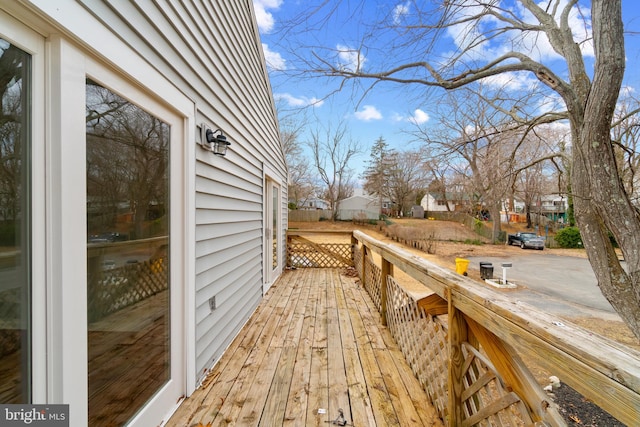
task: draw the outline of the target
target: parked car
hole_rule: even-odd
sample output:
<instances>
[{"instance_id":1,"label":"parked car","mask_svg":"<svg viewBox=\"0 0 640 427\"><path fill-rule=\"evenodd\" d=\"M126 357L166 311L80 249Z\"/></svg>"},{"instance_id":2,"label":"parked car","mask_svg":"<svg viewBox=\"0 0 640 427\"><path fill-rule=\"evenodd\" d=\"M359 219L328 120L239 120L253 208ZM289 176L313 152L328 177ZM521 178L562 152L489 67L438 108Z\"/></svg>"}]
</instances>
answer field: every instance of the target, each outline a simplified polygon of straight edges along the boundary
<instances>
[{"instance_id":1,"label":"parked car","mask_svg":"<svg viewBox=\"0 0 640 427\"><path fill-rule=\"evenodd\" d=\"M535 233L529 232L520 232L508 235L508 245L519 245L522 249L531 248L541 250L543 250L545 245L545 239L539 236Z\"/></svg>"},{"instance_id":2,"label":"parked car","mask_svg":"<svg viewBox=\"0 0 640 427\"><path fill-rule=\"evenodd\" d=\"M107 233L96 234L90 235L88 241L90 243L110 243L128 240L128 235L117 232L105 232Z\"/></svg>"}]
</instances>

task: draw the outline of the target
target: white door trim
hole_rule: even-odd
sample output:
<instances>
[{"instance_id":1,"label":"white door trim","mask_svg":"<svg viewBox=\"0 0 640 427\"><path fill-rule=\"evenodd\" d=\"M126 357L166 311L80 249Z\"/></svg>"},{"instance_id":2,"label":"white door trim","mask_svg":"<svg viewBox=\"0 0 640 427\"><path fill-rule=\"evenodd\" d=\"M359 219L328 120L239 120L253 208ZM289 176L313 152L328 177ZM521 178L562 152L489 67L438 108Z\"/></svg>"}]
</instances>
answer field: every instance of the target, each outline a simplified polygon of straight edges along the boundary
<instances>
[{"instance_id":1,"label":"white door trim","mask_svg":"<svg viewBox=\"0 0 640 427\"><path fill-rule=\"evenodd\" d=\"M280 275L286 262L284 259L285 253L283 249L286 244L284 240L282 209L283 186L275 172L266 165L263 168L263 232L263 266L264 264L263 294L267 292L270 287ZM278 242L277 265L274 269L272 266L273 257L272 253L273 227L273 199L272 186L274 185L278 187L279 199L276 208L276 214L278 218L275 238Z\"/></svg>"},{"instance_id":2,"label":"white door trim","mask_svg":"<svg viewBox=\"0 0 640 427\"><path fill-rule=\"evenodd\" d=\"M195 146L187 141L194 141L195 127L188 124L194 122L187 117L181 117L182 112L173 111L167 107L173 104L171 99L165 100L167 105L158 102L156 98L146 91L137 88L96 61L87 57L86 72L88 76L148 111L171 126L170 148L170 184L171 204L170 227L170 281L171 285L170 328L171 352L170 379L127 425L130 426L142 426L157 425L160 417L174 411L180 402L180 398L187 394L187 378L196 376L187 372L187 356L190 352L189 347L194 345L194 334L187 333L190 323L189 318L193 317L193 311L187 303L192 297L187 294L196 291L186 284L195 282L190 274L189 260L193 258L188 239L192 226L189 201L192 197L186 195L193 193L188 187L190 181L187 177L189 172L187 157ZM184 105L184 97L180 97L175 103Z\"/></svg>"}]
</instances>

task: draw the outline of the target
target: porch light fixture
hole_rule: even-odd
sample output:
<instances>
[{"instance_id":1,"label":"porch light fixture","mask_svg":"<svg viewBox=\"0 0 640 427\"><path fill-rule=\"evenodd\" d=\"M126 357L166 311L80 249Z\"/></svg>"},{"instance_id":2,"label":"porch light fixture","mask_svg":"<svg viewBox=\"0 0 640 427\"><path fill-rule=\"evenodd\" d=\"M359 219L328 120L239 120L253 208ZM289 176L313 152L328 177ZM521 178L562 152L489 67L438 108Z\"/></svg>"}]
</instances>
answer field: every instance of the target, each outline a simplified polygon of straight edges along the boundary
<instances>
[{"instance_id":1,"label":"porch light fixture","mask_svg":"<svg viewBox=\"0 0 640 427\"><path fill-rule=\"evenodd\" d=\"M203 124L201 128L203 132L202 131L202 136L203 147L211 151L215 154L221 156L225 156L228 146L232 144L229 142L221 129L212 130Z\"/></svg>"}]
</instances>

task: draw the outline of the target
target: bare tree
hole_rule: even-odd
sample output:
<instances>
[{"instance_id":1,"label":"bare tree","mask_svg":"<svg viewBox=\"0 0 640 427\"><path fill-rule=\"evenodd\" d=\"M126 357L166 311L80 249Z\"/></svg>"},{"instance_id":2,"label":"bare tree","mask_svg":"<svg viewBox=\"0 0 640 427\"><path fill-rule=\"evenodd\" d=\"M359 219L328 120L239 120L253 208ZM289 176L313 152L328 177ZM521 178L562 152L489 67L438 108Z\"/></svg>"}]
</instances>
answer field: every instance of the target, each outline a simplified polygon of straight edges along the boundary
<instances>
[{"instance_id":1,"label":"bare tree","mask_svg":"<svg viewBox=\"0 0 640 427\"><path fill-rule=\"evenodd\" d=\"M520 142L523 135L517 124L513 125L510 117L492 107L480 90L476 91L462 90L449 93L441 100L440 107L447 111L439 115L440 121L436 130L420 129L417 133L425 142L429 151L439 157L448 161L450 166L461 176L465 177L470 214L478 214L482 211L488 211L493 222L493 240L497 241L501 234L500 214L503 201L508 195L516 176L515 168L523 163L517 153L523 146Z\"/></svg>"},{"instance_id":2,"label":"bare tree","mask_svg":"<svg viewBox=\"0 0 640 427\"><path fill-rule=\"evenodd\" d=\"M289 115L279 119L281 141L288 169L288 192L289 198L296 207L305 203L310 198L314 196L318 193L318 189L314 181L312 174L312 169L309 160L305 155L300 137L304 128L305 122L299 118L299 115Z\"/></svg>"},{"instance_id":3,"label":"bare tree","mask_svg":"<svg viewBox=\"0 0 640 427\"><path fill-rule=\"evenodd\" d=\"M450 200L450 196L454 194L451 185L452 176L455 171L448 157L440 155L434 155L430 149L424 155L425 159L425 168L429 173L432 178L427 188L427 192L434 193L438 196L448 212L452 212L452 204L458 202L455 200ZM426 208L428 214L430 208L428 205Z\"/></svg>"},{"instance_id":4,"label":"bare tree","mask_svg":"<svg viewBox=\"0 0 640 427\"><path fill-rule=\"evenodd\" d=\"M11 222L17 220L24 210L23 204L27 202L20 197L23 192L19 186L24 182L27 149L25 143L28 133L23 119L27 106L23 89L24 82L29 71L25 64L26 58L24 52L15 46L7 43L0 46L0 57L2 61L2 69L0 75L0 99L2 103L0 110L0 226L4 221ZM0 234L15 238L13 229L5 234L0 228Z\"/></svg>"},{"instance_id":5,"label":"bare tree","mask_svg":"<svg viewBox=\"0 0 640 427\"><path fill-rule=\"evenodd\" d=\"M554 126L540 125L533 131L526 134L518 156L524 160L515 171L517 179L513 182L514 192L524 203L528 229L533 227L534 222L532 216L535 212L534 208L538 206L538 214L540 214L540 202L543 197L556 194L566 195L568 191L565 180L560 179L557 174L563 172L562 164L564 141L568 129L564 126ZM535 220L535 225L540 225L540 215ZM550 184L555 175L556 185Z\"/></svg>"},{"instance_id":6,"label":"bare tree","mask_svg":"<svg viewBox=\"0 0 640 427\"><path fill-rule=\"evenodd\" d=\"M614 118L614 125L612 133L615 144L614 148L620 176L626 192L630 195L632 202L636 207L640 207L640 116L636 113L640 107L640 102L636 99L630 96L625 96L618 105Z\"/></svg>"},{"instance_id":7,"label":"bare tree","mask_svg":"<svg viewBox=\"0 0 640 427\"><path fill-rule=\"evenodd\" d=\"M346 67L337 60L339 52L329 55L317 51L313 57L317 60L309 68L324 76L336 77L345 81L370 79L373 86L383 81L434 88L456 89L480 80L509 75L531 76L562 99L567 111L554 113L558 118L563 117L569 122L572 142L571 187L576 220L590 261L602 292L639 339L640 332L640 215L631 201L619 174L611 133L612 121L625 70L625 50L621 0L592 0L590 13L581 10L578 0L552 0L541 3L531 0L518 0L519 8L504 8L500 1L470 0L447 0L434 10L418 9L406 20L389 20L381 31L386 39L385 53L397 52L397 56L388 55L391 66L374 70L364 66L367 52L376 47L363 41L352 55L360 58L355 66ZM449 57L429 60L426 56L442 37L456 33L457 50ZM562 63L564 69L557 72L537 57L540 43L548 43L558 60L553 65ZM592 71L586 67L582 47L591 47L595 60ZM614 234L628 267L623 269L608 234ZM395 47L388 44L390 29L401 38ZM591 18L581 26L570 25L570 20ZM511 49L506 51L492 49L494 41ZM416 60L398 63L398 57L408 58L411 53ZM534 124L539 118L521 117ZM338 10L333 1L330 10ZM519 111L512 111L515 120ZM377 32L369 30L368 37Z\"/></svg>"},{"instance_id":8,"label":"bare tree","mask_svg":"<svg viewBox=\"0 0 640 427\"><path fill-rule=\"evenodd\" d=\"M415 203L418 195L426 186L427 171L422 154L418 151L401 151L394 154L395 161L393 162L394 166L390 171L389 182L388 186L390 199L398 206L399 211L403 214L408 214Z\"/></svg>"},{"instance_id":9,"label":"bare tree","mask_svg":"<svg viewBox=\"0 0 640 427\"><path fill-rule=\"evenodd\" d=\"M88 227L90 232L112 230L116 222L116 218L120 205L127 204L133 216L133 224L129 237L141 238L154 236L158 233L166 235L166 226L151 227L147 222L164 217L168 206L167 194L168 184L169 128L167 124L107 89L89 80L87 87L86 129L87 135L87 175L88 209L92 211Z\"/></svg>"},{"instance_id":10,"label":"bare tree","mask_svg":"<svg viewBox=\"0 0 640 427\"><path fill-rule=\"evenodd\" d=\"M314 165L318 171L324 190L325 199L329 202L333 220L337 219L340 201L352 195L354 186L353 179L353 170L350 163L354 157L361 153L360 144L351 138L344 124L340 123L333 131L330 125L325 129L319 128L312 132L311 139L308 144L312 151Z\"/></svg>"}]
</instances>

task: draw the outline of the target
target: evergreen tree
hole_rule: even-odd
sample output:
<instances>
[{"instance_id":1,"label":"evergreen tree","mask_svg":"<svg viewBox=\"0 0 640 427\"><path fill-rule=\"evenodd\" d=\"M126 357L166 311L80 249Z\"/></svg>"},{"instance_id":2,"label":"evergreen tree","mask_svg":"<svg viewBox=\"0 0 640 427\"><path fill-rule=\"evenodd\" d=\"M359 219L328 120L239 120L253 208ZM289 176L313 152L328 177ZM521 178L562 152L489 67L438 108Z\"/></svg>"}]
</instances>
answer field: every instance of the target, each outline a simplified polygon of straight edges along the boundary
<instances>
[{"instance_id":1,"label":"evergreen tree","mask_svg":"<svg viewBox=\"0 0 640 427\"><path fill-rule=\"evenodd\" d=\"M380 215L382 215L382 202L385 197L389 197L389 179L394 166L394 161L395 155L394 151L389 149L388 145L382 136L379 137L371 148L370 157L367 162L367 166L361 178L364 180L363 188L366 193L379 197Z\"/></svg>"}]
</instances>

